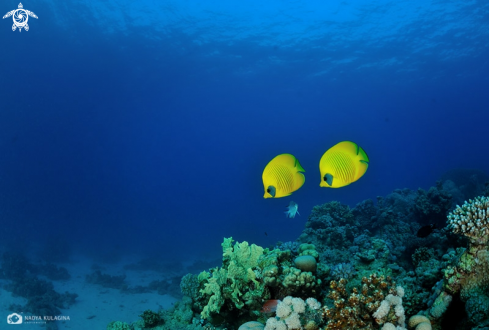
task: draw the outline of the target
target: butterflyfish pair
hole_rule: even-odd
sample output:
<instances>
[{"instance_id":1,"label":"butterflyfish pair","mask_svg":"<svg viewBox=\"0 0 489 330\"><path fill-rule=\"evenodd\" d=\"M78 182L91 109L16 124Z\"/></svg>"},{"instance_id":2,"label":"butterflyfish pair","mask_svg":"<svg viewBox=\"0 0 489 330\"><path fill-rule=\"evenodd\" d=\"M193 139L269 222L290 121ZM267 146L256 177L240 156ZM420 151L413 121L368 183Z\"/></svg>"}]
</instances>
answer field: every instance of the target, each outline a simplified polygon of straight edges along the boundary
<instances>
[{"instance_id":1,"label":"butterflyfish pair","mask_svg":"<svg viewBox=\"0 0 489 330\"><path fill-rule=\"evenodd\" d=\"M344 141L335 145L326 151L320 159L319 166L321 177L320 187L340 188L350 184L356 181L362 177L368 169L369 159L367 155L363 149L355 143L350 141ZM301 187L305 183L304 170L295 156L288 154L282 154L277 156L268 163L263 172L262 177L265 192L263 198L278 198L288 196ZM286 213L290 212L290 204L289 209Z\"/></svg>"}]
</instances>

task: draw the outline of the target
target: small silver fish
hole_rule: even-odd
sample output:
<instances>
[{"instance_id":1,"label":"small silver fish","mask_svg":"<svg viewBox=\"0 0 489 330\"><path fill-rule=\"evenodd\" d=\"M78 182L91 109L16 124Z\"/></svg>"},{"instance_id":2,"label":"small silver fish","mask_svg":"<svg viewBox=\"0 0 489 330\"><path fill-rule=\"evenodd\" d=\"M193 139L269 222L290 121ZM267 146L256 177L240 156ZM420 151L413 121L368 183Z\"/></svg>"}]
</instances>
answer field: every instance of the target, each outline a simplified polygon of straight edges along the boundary
<instances>
[{"instance_id":1,"label":"small silver fish","mask_svg":"<svg viewBox=\"0 0 489 330\"><path fill-rule=\"evenodd\" d=\"M297 214L300 215L300 213L298 211L298 204L292 201L289 203L288 210L283 213L285 213L287 218L295 218L296 213Z\"/></svg>"}]
</instances>

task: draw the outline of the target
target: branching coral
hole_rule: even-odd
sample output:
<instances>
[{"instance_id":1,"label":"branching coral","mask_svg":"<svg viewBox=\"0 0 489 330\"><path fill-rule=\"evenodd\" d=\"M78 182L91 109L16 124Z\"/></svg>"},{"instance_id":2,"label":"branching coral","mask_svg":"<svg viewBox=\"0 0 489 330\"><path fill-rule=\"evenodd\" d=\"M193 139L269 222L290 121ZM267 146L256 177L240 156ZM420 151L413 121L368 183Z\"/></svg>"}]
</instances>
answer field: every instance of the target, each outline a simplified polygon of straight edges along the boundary
<instances>
[{"instance_id":1,"label":"branching coral","mask_svg":"<svg viewBox=\"0 0 489 330\"><path fill-rule=\"evenodd\" d=\"M461 207L457 205L456 209L448 215L448 224L454 233L457 233L465 236L469 238L472 244L477 244L482 245L487 243L489 239L489 197L480 196L466 202Z\"/></svg>"}]
</instances>

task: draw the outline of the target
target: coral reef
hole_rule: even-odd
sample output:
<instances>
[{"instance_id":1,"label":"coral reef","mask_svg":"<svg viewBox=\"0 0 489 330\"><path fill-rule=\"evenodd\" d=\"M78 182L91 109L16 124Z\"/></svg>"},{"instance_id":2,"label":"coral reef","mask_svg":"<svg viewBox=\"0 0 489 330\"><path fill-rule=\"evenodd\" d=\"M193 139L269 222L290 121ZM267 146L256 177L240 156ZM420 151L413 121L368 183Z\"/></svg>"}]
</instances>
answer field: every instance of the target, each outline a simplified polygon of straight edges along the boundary
<instances>
[{"instance_id":1,"label":"coral reef","mask_svg":"<svg viewBox=\"0 0 489 330\"><path fill-rule=\"evenodd\" d=\"M245 320L258 318L261 307L266 300L282 298L289 295L306 296L319 296L321 281L314 272L301 270L292 266L290 251L264 249L254 244L250 245L246 242L233 244L232 238L228 238L222 243L223 251L223 262L222 266L200 273L197 278L199 285L199 294L195 295L195 280L192 284L191 277L185 277L185 283L180 284L193 296L194 308L201 311L201 318L207 319L216 324L220 323L222 318ZM299 248L299 253L306 255L318 255L313 245L309 244Z\"/></svg>"},{"instance_id":2,"label":"coral reef","mask_svg":"<svg viewBox=\"0 0 489 330\"><path fill-rule=\"evenodd\" d=\"M489 324L489 248L488 244L489 236L489 198L480 196L465 202L461 207L457 206L448 216L448 228L455 233L468 237L469 245L466 249L461 248L457 249L457 253L452 249L450 253L443 257L447 267L443 267L444 282L437 282L433 289L434 293L430 297L427 303L428 309L422 314L438 325L447 310L455 295L459 296L465 307L469 324L476 325ZM426 250L416 254L416 260L426 258L430 251Z\"/></svg>"},{"instance_id":3,"label":"coral reef","mask_svg":"<svg viewBox=\"0 0 489 330\"><path fill-rule=\"evenodd\" d=\"M358 227L354 220L354 216L349 207L338 202L334 201L322 205L314 207L306 223L305 228L298 241L302 243L309 243L314 245L319 251L331 251L327 256L323 254L320 258L321 262L333 262L337 263L347 259L349 255L348 247L352 245L355 236L359 234Z\"/></svg>"},{"instance_id":4,"label":"coral reef","mask_svg":"<svg viewBox=\"0 0 489 330\"><path fill-rule=\"evenodd\" d=\"M278 243L273 249L267 249L245 242L236 242L227 237L222 244L223 254L221 266L209 269L203 264L198 275L188 274L181 278L180 289L184 297L172 310L155 313L161 319L156 329L236 329L241 325L248 324L268 330L288 330L371 329L400 330L405 328L406 316L412 316L407 323L418 330L447 329L452 325L461 330L482 329L489 324L489 198L481 196L465 202L448 214L448 226L444 229L442 224L454 201L475 191L482 191L484 187L470 183L462 185L447 178L428 190L398 189L384 197L377 197L377 202L366 200L352 208L338 202L330 202L314 207L297 242ZM429 223L437 223L437 228L425 237L416 237L418 229ZM129 325L135 330L144 328L143 319ZM268 303L277 304L274 317Z\"/></svg>"},{"instance_id":5,"label":"coral reef","mask_svg":"<svg viewBox=\"0 0 489 330\"><path fill-rule=\"evenodd\" d=\"M431 187L427 192L422 189L418 189L415 201L414 208L415 213L420 219L421 224L427 224L434 223L440 226L444 225L447 213L451 206L451 194L444 190L441 181L437 181L436 187Z\"/></svg>"}]
</instances>

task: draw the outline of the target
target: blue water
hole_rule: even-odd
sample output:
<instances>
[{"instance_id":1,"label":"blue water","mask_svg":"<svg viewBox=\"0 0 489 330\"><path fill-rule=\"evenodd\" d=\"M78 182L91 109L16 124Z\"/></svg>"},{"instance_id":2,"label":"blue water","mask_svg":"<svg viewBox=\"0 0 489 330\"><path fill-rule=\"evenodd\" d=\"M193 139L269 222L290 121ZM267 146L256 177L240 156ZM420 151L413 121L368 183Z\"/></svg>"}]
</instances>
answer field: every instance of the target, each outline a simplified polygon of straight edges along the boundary
<instances>
[{"instance_id":1,"label":"blue water","mask_svg":"<svg viewBox=\"0 0 489 330\"><path fill-rule=\"evenodd\" d=\"M231 237L265 246L299 237L312 207L335 199L352 206L366 199L388 194L396 188L428 189L447 171L458 167L489 171L487 135L489 119L489 10L488 1L327 1L214 1L23 1L24 7L40 18L28 18L29 31L11 31L12 18L0 20L0 244L28 250L54 239L66 240L74 251L103 255L135 253L152 254L168 258L220 258L222 237ZM343 140L351 140L363 147L370 157L370 168L359 181L340 189L319 188L319 159L328 148ZM293 153L306 170L306 184L288 198L263 200L262 168L279 153ZM290 200L297 202L302 216L287 220L283 213ZM17 8L17 1L3 1L0 8L4 13Z\"/></svg>"}]
</instances>

